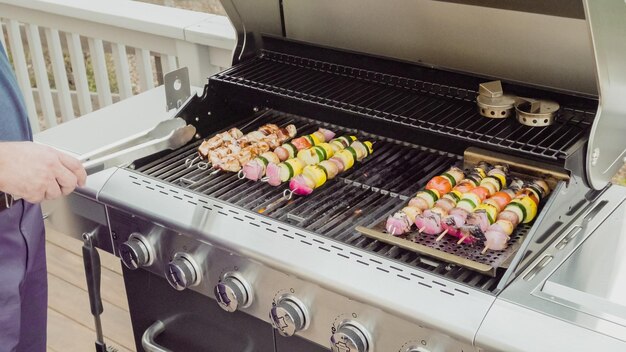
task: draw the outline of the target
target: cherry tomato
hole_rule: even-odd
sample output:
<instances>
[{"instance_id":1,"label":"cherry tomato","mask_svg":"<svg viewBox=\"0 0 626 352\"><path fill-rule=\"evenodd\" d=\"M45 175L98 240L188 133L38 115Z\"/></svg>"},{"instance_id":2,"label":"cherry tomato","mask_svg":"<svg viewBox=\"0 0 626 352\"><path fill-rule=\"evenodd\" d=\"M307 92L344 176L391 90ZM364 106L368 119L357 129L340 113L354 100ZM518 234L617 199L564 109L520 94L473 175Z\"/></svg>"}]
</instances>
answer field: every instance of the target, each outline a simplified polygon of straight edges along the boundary
<instances>
[{"instance_id":1,"label":"cherry tomato","mask_svg":"<svg viewBox=\"0 0 626 352\"><path fill-rule=\"evenodd\" d=\"M492 196L488 199L491 199L497 203L499 209L504 209L509 202L510 204L511 198L511 197L508 193L500 191L501 192L497 192Z\"/></svg>"},{"instance_id":2,"label":"cherry tomato","mask_svg":"<svg viewBox=\"0 0 626 352\"><path fill-rule=\"evenodd\" d=\"M475 186L470 182L463 182L459 184L453 189L457 190L462 193L466 193L471 191L471 190L475 188Z\"/></svg>"},{"instance_id":3,"label":"cherry tomato","mask_svg":"<svg viewBox=\"0 0 626 352\"><path fill-rule=\"evenodd\" d=\"M429 190L436 190L442 195L447 193L451 191L452 187L449 180L446 178L442 176L434 176L428 183L425 188Z\"/></svg>"},{"instance_id":4,"label":"cherry tomato","mask_svg":"<svg viewBox=\"0 0 626 352\"><path fill-rule=\"evenodd\" d=\"M489 195L490 193L488 189L484 187L480 186L471 190L470 193L473 193L477 195L481 200L481 202L485 200Z\"/></svg>"}]
</instances>

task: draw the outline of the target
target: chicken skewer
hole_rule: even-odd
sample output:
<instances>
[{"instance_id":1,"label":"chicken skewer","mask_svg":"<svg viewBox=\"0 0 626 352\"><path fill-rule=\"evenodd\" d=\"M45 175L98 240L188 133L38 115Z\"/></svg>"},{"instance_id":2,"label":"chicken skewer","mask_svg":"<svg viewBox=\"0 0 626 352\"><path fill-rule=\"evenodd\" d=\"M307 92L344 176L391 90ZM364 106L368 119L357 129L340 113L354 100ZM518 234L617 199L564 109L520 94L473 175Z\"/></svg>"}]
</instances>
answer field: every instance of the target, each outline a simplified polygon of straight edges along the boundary
<instances>
[{"instance_id":1,"label":"chicken skewer","mask_svg":"<svg viewBox=\"0 0 626 352\"><path fill-rule=\"evenodd\" d=\"M292 124L285 127L281 128L274 124L266 124L245 135L238 128L232 128L229 130L218 134L204 141L198 148L198 155L201 159L209 161L197 165L200 169L206 169L210 163L214 168L229 171L238 171L242 164L259 154L277 147L282 143L294 137L297 131L296 127ZM189 165L194 165L192 160Z\"/></svg>"},{"instance_id":2,"label":"chicken skewer","mask_svg":"<svg viewBox=\"0 0 626 352\"><path fill-rule=\"evenodd\" d=\"M267 129L263 129L251 132L234 142L209 151L208 156L209 161L214 169L232 172L236 172L241 170L242 166L259 155L278 147L282 143L292 138L296 133L296 128L292 125L286 126L288 127L275 129L274 127Z\"/></svg>"}]
</instances>

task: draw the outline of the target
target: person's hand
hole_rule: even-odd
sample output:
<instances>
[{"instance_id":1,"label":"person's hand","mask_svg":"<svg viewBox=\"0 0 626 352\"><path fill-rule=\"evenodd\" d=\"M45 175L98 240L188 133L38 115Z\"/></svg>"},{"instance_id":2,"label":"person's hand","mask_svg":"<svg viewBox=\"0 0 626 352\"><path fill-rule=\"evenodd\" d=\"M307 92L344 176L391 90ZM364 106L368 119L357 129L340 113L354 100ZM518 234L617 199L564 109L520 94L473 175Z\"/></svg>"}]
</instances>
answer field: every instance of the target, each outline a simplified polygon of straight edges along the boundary
<instances>
[{"instance_id":1,"label":"person's hand","mask_svg":"<svg viewBox=\"0 0 626 352\"><path fill-rule=\"evenodd\" d=\"M69 194L78 186L84 186L86 178L86 173L82 165L78 160L52 148L31 142L1 142L0 147L0 191L25 200L32 203L38 203L45 199L50 200Z\"/></svg>"}]
</instances>

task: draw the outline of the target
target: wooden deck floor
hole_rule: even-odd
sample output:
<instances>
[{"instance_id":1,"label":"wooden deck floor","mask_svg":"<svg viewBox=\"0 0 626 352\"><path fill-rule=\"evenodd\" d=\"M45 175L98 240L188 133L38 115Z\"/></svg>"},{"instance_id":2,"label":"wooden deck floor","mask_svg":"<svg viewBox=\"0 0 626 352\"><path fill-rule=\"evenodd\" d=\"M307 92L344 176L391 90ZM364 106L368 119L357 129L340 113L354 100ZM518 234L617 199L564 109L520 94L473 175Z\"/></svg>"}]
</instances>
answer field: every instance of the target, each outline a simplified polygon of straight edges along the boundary
<instances>
[{"instance_id":1,"label":"wooden deck floor","mask_svg":"<svg viewBox=\"0 0 626 352\"><path fill-rule=\"evenodd\" d=\"M88 297L81 252L82 242L48 228L46 242L49 286L48 325L48 351L57 352L85 352L94 351L95 334L94 321L90 311ZM102 319L103 330L107 345L120 352L135 351L134 342L121 270L120 261L115 257L100 250L102 266L102 296L104 308Z\"/></svg>"}]
</instances>

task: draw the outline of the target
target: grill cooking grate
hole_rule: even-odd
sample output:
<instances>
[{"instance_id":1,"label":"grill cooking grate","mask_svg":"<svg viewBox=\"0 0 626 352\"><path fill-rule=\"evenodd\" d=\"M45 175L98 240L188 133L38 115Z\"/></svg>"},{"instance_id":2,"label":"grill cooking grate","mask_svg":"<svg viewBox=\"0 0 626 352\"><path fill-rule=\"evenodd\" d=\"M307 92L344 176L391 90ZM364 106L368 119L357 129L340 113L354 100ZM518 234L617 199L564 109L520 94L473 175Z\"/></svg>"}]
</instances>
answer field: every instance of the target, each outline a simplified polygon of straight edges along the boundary
<instances>
[{"instance_id":1,"label":"grill cooking grate","mask_svg":"<svg viewBox=\"0 0 626 352\"><path fill-rule=\"evenodd\" d=\"M356 226L371 226L399 207L432 177L440 173L453 164L460 164L460 157L361 133L356 131L270 110L249 121L242 121L240 125L248 125L244 133L254 130L263 124L272 122L281 126L293 122L298 128L298 135L311 133L321 126L334 130L339 135L350 133L375 142L375 153L347 172L330 181L307 197L295 197L288 201L282 199L282 192L287 186L273 187L265 183L238 179L236 174L186 167L185 160L196 156L196 149L200 142L193 143L136 169L143 174L215 198L316 233L378 254L412 266L416 266L488 291L494 290L503 271L495 278L425 257L404 249L365 237L355 230Z\"/></svg>"},{"instance_id":2,"label":"grill cooking grate","mask_svg":"<svg viewBox=\"0 0 626 352\"><path fill-rule=\"evenodd\" d=\"M478 114L475 102L476 91L356 68L265 50L261 56L243 63L212 77L213 80L245 87L369 117L417 129L451 136L467 141L555 160L565 158L571 154L580 140L585 139L596 111L586 111L562 105L557 115L557 122L548 127L534 128L521 125L513 119L487 119Z\"/></svg>"}]
</instances>

